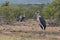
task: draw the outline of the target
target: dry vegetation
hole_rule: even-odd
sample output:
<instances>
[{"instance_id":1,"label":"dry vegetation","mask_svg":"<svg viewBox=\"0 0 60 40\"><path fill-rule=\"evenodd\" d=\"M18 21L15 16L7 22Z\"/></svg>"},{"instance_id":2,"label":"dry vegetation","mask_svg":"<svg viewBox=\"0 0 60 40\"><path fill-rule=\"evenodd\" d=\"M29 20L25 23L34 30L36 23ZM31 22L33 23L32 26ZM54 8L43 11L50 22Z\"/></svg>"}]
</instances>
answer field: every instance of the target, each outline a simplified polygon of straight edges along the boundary
<instances>
[{"instance_id":1,"label":"dry vegetation","mask_svg":"<svg viewBox=\"0 0 60 40\"><path fill-rule=\"evenodd\" d=\"M18 22L13 24L15 25L0 25L0 40L60 40L60 27L49 27L47 26L46 30L43 32L41 28L39 26L36 21L30 20L32 21L28 20L28 22L24 22L20 23Z\"/></svg>"}]
</instances>

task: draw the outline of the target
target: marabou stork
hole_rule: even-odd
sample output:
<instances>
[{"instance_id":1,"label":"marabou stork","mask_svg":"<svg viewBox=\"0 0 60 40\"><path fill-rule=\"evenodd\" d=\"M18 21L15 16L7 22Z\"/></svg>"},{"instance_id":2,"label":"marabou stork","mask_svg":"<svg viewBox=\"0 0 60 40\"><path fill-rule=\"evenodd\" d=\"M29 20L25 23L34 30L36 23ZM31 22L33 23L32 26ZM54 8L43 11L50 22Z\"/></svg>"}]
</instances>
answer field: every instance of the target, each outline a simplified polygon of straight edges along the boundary
<instances>
[{"instance_id":1,"label":"marabou stork","mask_svg":"<svg viewBox=\"0 0 60 40\"><path fill-rule=\"evenodd\" d=\"M37 15L37 20L41 28L44 30L46 29L46 21L44 19L40 14L39 16L40 12L38 11L36 12L35 13L36 17Z\"/></svg>"},{"instance_id":2,"label":"marabou stork","mask_svg":"<svg viewBox=\"0 0 60 40\"><path fill-rule=\"evenodd\" d=\"M17 17L17 21L21 21L20 22L24 21L25 17L25 13L24 15L20 15Z\"/></svg>"},{"instance_id":3,"label":"marabou stork","mask_svg":"<svg viewBox=\"0 0 60 40\"><path fill-rule=\"evenodd\" d=\"M23 16L21 15L19 16L20 20L20 22L24 21L25 17L25 12Z\"/></svg>"}]
</instances>

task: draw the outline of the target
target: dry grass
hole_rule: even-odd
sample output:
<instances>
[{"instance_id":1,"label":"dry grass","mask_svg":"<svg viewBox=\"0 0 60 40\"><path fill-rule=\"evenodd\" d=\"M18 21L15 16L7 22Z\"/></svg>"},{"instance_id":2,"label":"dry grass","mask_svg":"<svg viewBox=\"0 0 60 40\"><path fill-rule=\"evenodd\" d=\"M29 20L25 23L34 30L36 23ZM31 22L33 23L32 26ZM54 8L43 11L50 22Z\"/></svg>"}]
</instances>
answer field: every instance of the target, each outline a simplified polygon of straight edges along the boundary
<instances>
[{"instance_id":1,"label":"dry grass","mask_svg":"<svg viewBox=\"0 0 60 40\"><path fill-rule=\"evenodd\" d=\"M18 26L15 22L15 25L0 25L0 40L60 40L60 27L47 27L45 31L43 33L42 29L41 29L36 21L30 21L30 20L27 22L19 23L19 24ZM21 38L22 37L24 38Z\"/></svg>"}]
</instances>

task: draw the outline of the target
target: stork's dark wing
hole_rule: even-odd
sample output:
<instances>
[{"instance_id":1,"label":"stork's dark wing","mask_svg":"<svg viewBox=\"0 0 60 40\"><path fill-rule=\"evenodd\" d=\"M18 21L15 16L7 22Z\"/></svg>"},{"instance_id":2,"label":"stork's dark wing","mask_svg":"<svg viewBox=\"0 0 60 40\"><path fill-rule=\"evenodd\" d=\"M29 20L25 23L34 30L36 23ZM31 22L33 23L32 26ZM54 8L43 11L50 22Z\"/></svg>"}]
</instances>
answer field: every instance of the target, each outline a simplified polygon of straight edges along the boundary
<instances>
[{"instance_id":1,"label":"stork's dark wing","mask_svg":"<svg viewBox=\"0 0 60 40\"><path fill-rule=\"evenodd\" d=\"M20 19L21 22L24 21L25 17L22 16L21 21Z\"/></svg>"},{"instance_id":2,"label":"stork's dark wing","mask_svg":"<svg viewBox=\"0 0 60 40\"><path fill-rule=\"evenodd\" d=\"M43 17L39 17L39 19L45 30L46 26L46 22Z\"/></svg>"}]
</instances>

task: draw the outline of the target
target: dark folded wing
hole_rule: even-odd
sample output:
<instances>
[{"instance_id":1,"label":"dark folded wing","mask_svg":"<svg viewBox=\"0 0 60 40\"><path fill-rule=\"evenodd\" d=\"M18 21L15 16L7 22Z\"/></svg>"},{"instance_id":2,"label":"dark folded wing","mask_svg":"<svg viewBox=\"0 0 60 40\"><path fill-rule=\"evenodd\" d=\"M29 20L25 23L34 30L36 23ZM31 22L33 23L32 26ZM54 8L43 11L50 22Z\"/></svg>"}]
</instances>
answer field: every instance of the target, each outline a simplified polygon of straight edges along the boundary
<instances>
[{"instance_id":1,"label":"dark folded wing","mask_svg":"<svg viewBox=\"0 0 60 40\"><path fill-rule=\"evenodd\" d=\"M46 26L46 21L43 19L45 18L39 17L39 19L41 23L45 28Z\"/></svg>"}]
</instances>

